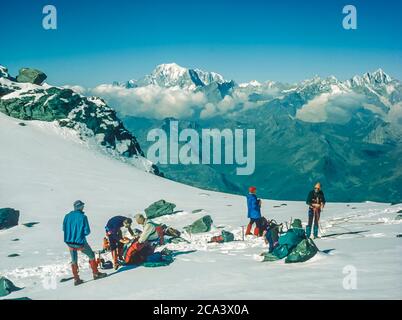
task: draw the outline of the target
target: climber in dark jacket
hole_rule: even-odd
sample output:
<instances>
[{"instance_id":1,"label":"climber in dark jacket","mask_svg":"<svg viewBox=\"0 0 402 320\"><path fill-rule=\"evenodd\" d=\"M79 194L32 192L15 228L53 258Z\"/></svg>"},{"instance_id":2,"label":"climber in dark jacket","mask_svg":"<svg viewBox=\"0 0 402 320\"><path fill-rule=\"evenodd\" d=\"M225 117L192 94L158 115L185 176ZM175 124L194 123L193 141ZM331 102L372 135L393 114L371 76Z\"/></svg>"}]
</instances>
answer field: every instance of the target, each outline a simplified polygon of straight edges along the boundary
<instances>
[{"instance_id":1,"label":"climber in dark jacket","mask_svg":"<svg viewBox=\"0 0 402 320\"><path fill-rule=\"evenodd\" d=\"M254 230L254 235L259 236L260 236L263 231L262 229L261 222L261 200L257 198L256 193L256 187L251 186L250 188L249 186L249 193L247 197L248 217L250 220L246 230L246 235L251 235L251 230L253 223L254 225L255 222L256 226Z\"/></svg>"},{"instance_id":2,"label":"climber in dark jacket","mask_svg":"<svg viewBox=\"0 0 402 320\"><path fill-rule=\"evenodd\" d=\"M108 238L109 242L110 249L112 254L114 268L118 269L119 265L118 263L118 259L122 260L123 249L123 245L130 241L123 239L121 228L126 227L131 236L134 236L134 233L131 228L132 219L124 216L116 216L109 219L105 227L106 234Z\"/></svg>"},{"instance_id":3,"label":"climber in dark jacket","mask_svg":"<svg viewBox=\"0 0 402 320\"><path fill-rule=\"evenodd\" d=\"M308 239L311 235L311 228L314 220L313 234L315 239L318 237L319 221L321 212L324 207L326 203L325 197L323 192L321 188L321 184L319 182L315 185L313 190L309 192L306 203L309 207L308 212L308 224L306 227L306 234Z\"/></svg>"},{"instance_id":4,"label":"climber in dark jacket","mask_svg":"<svg viewBox=\"0 0 402 320\"><path fill-rule=\"evenodd\" d=\"M64 242L66 243L70 251L72 261L71 263L72 271L74 278L74 285L78 285L84 282L79 278L78 269L78 251L80 251L89 257L89 263L93 273L93 277L95 280L106 276L106 274L98 271L94 253L86 240L86 236L90 235L90 229L87 217L84 212L84 203L78 199L74 204L74 211L72 211L66 215L63 221Z\"/></svg>"}]
</instances>

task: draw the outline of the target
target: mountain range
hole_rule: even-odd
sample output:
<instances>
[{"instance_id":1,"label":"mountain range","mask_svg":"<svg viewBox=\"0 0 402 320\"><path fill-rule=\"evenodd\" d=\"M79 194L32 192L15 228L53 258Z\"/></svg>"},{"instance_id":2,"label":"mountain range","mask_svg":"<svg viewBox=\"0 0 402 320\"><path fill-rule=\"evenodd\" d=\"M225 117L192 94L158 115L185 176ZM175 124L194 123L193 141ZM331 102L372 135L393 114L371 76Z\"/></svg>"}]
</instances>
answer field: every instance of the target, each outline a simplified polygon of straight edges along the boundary
<instances>
[{"instance_id":1,"label":"mountain range","mask_svg":"<svg viewBox=\"0 0 402 320\"><path fill-rule=\"evenodd\" d=\"M138 80L128 80L85 90L84 94L78 93L74 88L58 87L43 83L21 82L21 75L15 78L9 75L6 67L0 67L0 111L10 116L23 120L56 121L59 126L73 128L83 142L125 162L131 163L142 170L198 187L232 193L243 194L250 185L256 185L261 197L273 199L304 200L315 181L321 181L329 201L359 201L400 202L402 198L402 169L400 160L402 155L402 87L400 81L391 77L381 69L345 80L340 80L332 76L325 78L317 77L293 84L272 81L240 83L226 79L218 73L180 67L176 64L164 64L156 67L154 71ZM200 131L204 128L233 129L256 129L256 168L254 174L247 176L236 176L236 165L171 165L153 164L144 157L151 143L147 141L147 133L154 128L167 129L171 120L179 120L179 129L192 128ZM95 93L98 97L88 94Z\"/></svg>"},{"instance_id":2,"label":"mountain range","mask_svg":"<svg viewBox=\"0 0 402 320\"><path fill-rule=\"evenodd\" d=\"M151 74L136 82L137 88L151 86L203 93L206 97L206 103L199 108L204 111L209 105L219 110L208 117L202 117L202 111L190 117L168 117L160 119L127 114L127 110L121 113L122 119L128 129L135 134L145 151L151 145L145 138L151 128L167 128L169 121L179 119L181 128L196 128L199 132L203 128L252 128L256 130L256 170L252 176L236 176L234 165L159 165L166 177L203 188L243 194L249 185L256 185L264 198L303 200L315 181L321 181L329 198L334 201L366 201L397 202L402 200L402 168L400 160L402 153L402 87L400 81L391 77L381 69L342 81L333 76L322 78L317 76L295 84L289 84L272 81L262 83L255 81L238 84L232 80L226 80L223 76L194 69L187 69L174 64L165 64L157 67ZM228 101L233 103L221 112L218 107ZM123 83L115 83L115 85L129 87ZM132 110L136 110L136 105L133 101Z\"/></svg>"}]
</instances>

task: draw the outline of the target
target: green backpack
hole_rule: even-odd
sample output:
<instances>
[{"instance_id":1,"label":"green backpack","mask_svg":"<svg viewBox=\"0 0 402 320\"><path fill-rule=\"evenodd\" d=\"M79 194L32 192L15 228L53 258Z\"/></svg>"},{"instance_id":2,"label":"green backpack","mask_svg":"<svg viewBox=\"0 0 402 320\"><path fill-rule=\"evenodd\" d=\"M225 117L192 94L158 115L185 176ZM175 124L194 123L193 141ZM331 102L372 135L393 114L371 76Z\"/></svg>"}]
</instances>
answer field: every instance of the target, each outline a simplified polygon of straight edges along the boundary
<instances>
[{"instance_id":1,"label":"green backpack","mask_svg":"<svg viewBox=\"0 0 402 320\"><path fill-rule=\"evenodd\" d=\"M234 241L234 234L228 231L222 230L221 237L222 235L223 242L229 242Z\"/></svg>"},{"instance_id":2,"label":"green backpack","mask_svg":"<svg viewBox=\"0 0 402 320\"><path fill-rule=\"evenodd\" d=\"M185 226L184 228L188 233L193 234L199 233L208 232L212 229L211 228L213 221L211 217L212 216L207 215L197 220L190 225L189 226Z\"/></svg>"},{"instance_id":3,"label":"green backpack","mask_svg":"<svg viewBox=\"0 0 402 320\"><path fill-rule=\"evenodd\" d=\"M285 260L285 263L293 263L304 262L310 259L319 251L312 239L305 239L300 242L289 254Z\"/></svg>"}]
</instances>

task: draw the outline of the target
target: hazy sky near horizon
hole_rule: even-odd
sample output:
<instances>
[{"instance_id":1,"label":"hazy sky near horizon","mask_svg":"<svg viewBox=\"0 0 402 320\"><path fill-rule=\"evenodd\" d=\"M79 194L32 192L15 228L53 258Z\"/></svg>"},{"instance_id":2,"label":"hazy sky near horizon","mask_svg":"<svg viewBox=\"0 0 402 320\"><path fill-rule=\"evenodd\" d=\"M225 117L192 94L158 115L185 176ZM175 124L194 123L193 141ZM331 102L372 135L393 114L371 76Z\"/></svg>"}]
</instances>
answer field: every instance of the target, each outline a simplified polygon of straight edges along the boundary
<instances>
[{"instance_id":1,"label":"hazy sky near horizon","mask_svg":"<svg viewBox=\"0 0 402 320\"><path fill-rule=\"evenodd\" d=\"M20 67L35 67L47 73L49 83L57 85L72 84L87 86L139 78L148 73L158 64L175 62L183 66L221 73L227 79L232 79L240 83L255 79L259 81L272 80L287 82L296 82L316 75L325 76L334 75L343 80L354 75L376 70L379 66L392 76L402 80L402 36L401 1L341 0L272 1L208 0L203 1L185 0L120 0L110 1L46 0L27 0L13 1L7 0L0 3L1 14L0 25L2 32L0 56L0 64L8 67L11 74L15 75ZM43 6L53 4L57 7L58 30L44 30L42 26ZM342 26L343 16L342 9L348 3L357 7L357 30L345 30Z\"/></svg>"}]
</instances>

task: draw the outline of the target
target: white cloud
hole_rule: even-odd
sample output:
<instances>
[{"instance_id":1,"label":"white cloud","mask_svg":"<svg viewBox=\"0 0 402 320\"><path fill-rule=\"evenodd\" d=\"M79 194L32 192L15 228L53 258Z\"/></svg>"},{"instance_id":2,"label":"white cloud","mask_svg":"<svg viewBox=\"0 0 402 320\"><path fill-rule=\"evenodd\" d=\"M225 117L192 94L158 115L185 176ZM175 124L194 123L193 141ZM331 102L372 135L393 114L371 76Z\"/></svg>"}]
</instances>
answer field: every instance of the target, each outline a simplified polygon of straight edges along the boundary
<instances>
[{"instance_id":1,"label":"white cloud","mask_svg":"<svg viewBox=\"0 0 402 320\"><path fill-rule=\"evenodd\" d=\"M333 93L324 93L314 98L297 110L295 117L305 122L310 122L315 123L326 122L343 124L349 122L354 112L363 107L365 100L364 96L350 92L339 92Z\"/></svg>"},{"instance_id":2,"label":"white cloud","mask_svg":"<svg viewBox=\"0 0 402 320\"><path fill-rule=\"evenodd\" d=\"M176 87L172 87L166 88L155 85L151 85L135 88L128 88L106 84L104 84L87 91L88 94L99 96L106 100L108 104L120 113L124 115L139 116L160 119L168 117L174 117L180 119L190 118L197 115L204 119L219 115L223 115L235 114L241 110L258 106L262 102L248 102L248 93L236 90L232 93L232 97L228 95L218 102L210 102L204 93L199 91L197 92Z\"/></svg>"},{"instance_id":3,"label":"white cloud","mask_svg":"<svg viewBox=\"0 0 402 320\"><path fill-rule=\"evenodd\" d=\"M167 117L187 118L193 116L196 109L202 109L208 101L203 93L180 89L175 87L169 88L164 88L154 85L150 85L143 87L129 89L122 87L110 85L101 85L91 90L92 94L99 96L105 99L111 107L115 108L119 112L125 115L129 115L149 117L160 119Z\"/></svg>"}]
</instances>

